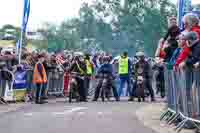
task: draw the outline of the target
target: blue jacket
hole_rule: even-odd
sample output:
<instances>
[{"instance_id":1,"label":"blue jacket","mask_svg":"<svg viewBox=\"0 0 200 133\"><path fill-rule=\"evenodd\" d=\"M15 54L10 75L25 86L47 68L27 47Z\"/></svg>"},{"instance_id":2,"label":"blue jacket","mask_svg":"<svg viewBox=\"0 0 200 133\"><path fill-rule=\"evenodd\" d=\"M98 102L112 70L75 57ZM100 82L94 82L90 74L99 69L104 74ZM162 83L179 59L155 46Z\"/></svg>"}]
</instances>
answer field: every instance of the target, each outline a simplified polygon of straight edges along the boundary
<instances>
[{"instance_id":1,"label":"blue jacket","mask_svg":"<svg viewBox=\"0 0 200 133\"><path fill-rule=\"evenodd\" d=\"M101 73L105 74L109 74L113 75L113 69L112 64L102 64L98 70L97 72L98 74Z\"/></svg>"},{"instance_id":2,"label":"blue jacket","mask_svg":"<svg viewBox=\"0 0 200 133\"><path fill-rule=\"evenodd\" d=\"M182 48L177 48L174 52L169 62L170 65L175 65L176 63L176 61L182 51Z\"/></svg>"}]
</instances>

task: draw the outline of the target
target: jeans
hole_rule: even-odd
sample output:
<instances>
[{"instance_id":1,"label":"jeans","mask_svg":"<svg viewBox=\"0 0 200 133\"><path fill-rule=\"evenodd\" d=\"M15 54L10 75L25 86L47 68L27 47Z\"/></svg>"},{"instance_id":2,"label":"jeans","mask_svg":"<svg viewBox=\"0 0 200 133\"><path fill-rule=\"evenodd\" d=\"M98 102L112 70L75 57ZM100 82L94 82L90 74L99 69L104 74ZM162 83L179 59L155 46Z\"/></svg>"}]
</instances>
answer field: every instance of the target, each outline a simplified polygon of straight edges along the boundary
<instances>
[{"instance_id":1,"label":"jeans","mask_svg":"<svg viewBox=\"0 0 200 133\"><path fill-rule=\"evenodd\" d=\"M76 80L78 85L78 92L80 96L80 101L86 101L87 99L87 97L84 84L84 79L77 77L76 76Z\"/></svg>"},{"instance_id":2,"label":"jeans","mask_svg":"<svg viewBox=\"0 0 200 133\"><path fill-rule=\"evenodd\" d=\"M85 87L85 89L86 93L85 91L86 96L89 96L90 82L90 77L92 76L87 75L85 78L85 85L84 83Z\"/></svg>"},{"instance_id":3,"label":"jeans","mask_svg":"<svg viewBox=\"0 0 200 133\"><path fill-rule=\"evenodd\" d=\"M121 96L123 92L124 95L123 89L126 83L127 83L127 90L130 96L131 94L131 89L130 85L131 81L130 83L130 78L127 76L123 76L125 77L120 77L120 87L118 91L120 97Z\"/></svg>"},{"instance_id":4,"label":"jeans","mask_svg":"<svg viewBox=\"0 0 200 133\"><path fill-rule=\"evenodd\" d=\"M7 85L8 85L9 89L9 91L12 87L12 81L5 80L1 80L1 93L0 97L4 97L5 95L5 93Z\"/></svg>"},{"instance_id":5,"label":"jeans","mask_svg":"<svg viewBox=\"0 0 200 133\"><path fill-rule=\"evenodd\" d=\"M45 90L44 86L45 88L44 84L36 84L36 102L40 101L41 100L43 99L41 98L45 96Z\"/></svg>"},{"instance_id":6,"label":"jeans","mask_svg":"<svg viewBox=\"0 0 200 133\"><path fill-rule=\"evenodd\" d=\"M98 100L100 94L101 88L102 90L103 79L99 79L97 86L95 89L95 93L94 100ZM119 98L116 87L114 86L114 82L113 81L109 81L109 86L111 86L114 96L116 100L119 100Z\"/></svg>"}]
</instances>

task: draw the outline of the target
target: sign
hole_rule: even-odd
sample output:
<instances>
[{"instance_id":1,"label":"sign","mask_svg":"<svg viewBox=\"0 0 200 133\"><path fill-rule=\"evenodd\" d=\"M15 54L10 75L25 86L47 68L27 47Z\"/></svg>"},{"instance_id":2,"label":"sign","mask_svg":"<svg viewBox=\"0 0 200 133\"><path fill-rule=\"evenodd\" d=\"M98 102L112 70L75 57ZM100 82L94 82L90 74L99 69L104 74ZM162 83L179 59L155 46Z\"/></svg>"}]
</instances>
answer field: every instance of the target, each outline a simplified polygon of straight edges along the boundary
<instances>
[{"instance_id":1,"label":"sign","mask_svg":"<svg viewBox=\"0 0 200 133\"><path fill-rule=\"evenodd\" d=\"M193 13L197 15L198 15L198 16L200 20L200 11L192 11L192 13Z\"/></svg>"},{"instance_id":2,"label":"sign","mask_svg":"<svg viewBox=\"0 0 200 133\"><path fill-rule=\"evenodd\" d=\"M192 1L190 0L179 0L178 3L178 22L179 26L183 31L184 25L183 27L182 19L186 13L190 12L192 9Z\"/></svg>"},{"instance_id":3,"label":"sign","mask_svg":"<svg viewBox=\"0 0 200 133\"><path fill-rule=\"evenodd\" d=\"M15 89L22 89L26 88L27 84L26 78L27 74L27 72L25 71L19 71L15 73L14 76L15 76L14 85L13 84L14 88Z\"/></svg>"}]
</instances>

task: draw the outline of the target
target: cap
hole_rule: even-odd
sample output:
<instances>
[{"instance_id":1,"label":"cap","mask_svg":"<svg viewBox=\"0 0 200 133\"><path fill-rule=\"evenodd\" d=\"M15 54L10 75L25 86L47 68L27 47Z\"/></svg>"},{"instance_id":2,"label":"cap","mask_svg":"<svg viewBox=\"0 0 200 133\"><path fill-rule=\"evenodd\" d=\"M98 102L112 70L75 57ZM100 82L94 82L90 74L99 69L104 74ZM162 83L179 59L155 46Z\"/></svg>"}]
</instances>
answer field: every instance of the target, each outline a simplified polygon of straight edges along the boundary
<instances>
[{"instance_id":1,"label":"cap","mask_svg":"<svg viewBox=\"0 0 200 133\"><path fill-rule=\"evenodd\" d=\"M136 56L145 56L144 52L140 51L136 53Z\"/></svg>"},{"instance_id":2,"label":"cap","mask_svg":"<svg viewBox=\"0 0 200 133\"><path fill-rule=\"evenodd\" d=\"M184 40L188 40L190 42L189 47L191 47L198 42L199 42L199 38L197 33L195 32L189 32L184 36L183 37Z\"/></svg>"},{"instance_id":3,"label":"cap","mask_svg":"<svg viewBox=\"0 0 200 133\"><path fill-rule=\"evenodd\" d=\"M39 53L38 58L43 58L44 57L41 53L40 55Z\"/></svg>"}]
</instances>

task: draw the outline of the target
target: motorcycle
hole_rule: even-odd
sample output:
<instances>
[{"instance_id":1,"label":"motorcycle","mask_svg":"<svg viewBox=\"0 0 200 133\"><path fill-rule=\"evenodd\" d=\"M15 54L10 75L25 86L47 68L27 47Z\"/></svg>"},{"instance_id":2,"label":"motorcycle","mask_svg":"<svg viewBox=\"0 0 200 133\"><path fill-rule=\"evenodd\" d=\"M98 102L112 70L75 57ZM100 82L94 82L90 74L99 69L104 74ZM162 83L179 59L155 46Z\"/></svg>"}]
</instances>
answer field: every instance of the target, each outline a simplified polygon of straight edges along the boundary
<instances>
[{"instance_id":1,"label":"motorcycle","mask_svg":"<svg viewBox=\"0 0 200 133\"><path fill-rule=\"evenodd\" d=\"M141 97L144 103L145 100L145 81L144 72L143 68L139 68L137 71L136 82L136 97L138 98L138 102L141 102Z\"/></svg>"},{"instance_id":2,"label":"motorcycle","mask_svg":"<svg viewBox=\"0 0 200 133\"><path fill-rule=\"evenodd\" d=\"M111 93L111 83L110 85L112 78L111 80L111 76L108 74L100 74L96 77L100 78L101 81L99 81L103 83L102 84L101 91L100 92L103 103L105 101L105 97L109 102L110 100L110 98L112 94Z\"/></svg>"},{"instance_id":3,"label":"motorcycle","mask_svg":"<svg viewBox=\"0 0 200 133\"><path fill-rule=\"evenodd\" d=\"M163 68L164 67L155 65L153 68L154 72L154 76L156 84L156 93L158 96L159 92L162 99L163 98L165 97L165 90L164 75Z\"/></svg>"},{"instance_id":4,"label":"motorcycle","mask_svg":"<svg viewBox=\"0 0 200 133\"><path fill-rule=\"evenodd\" d=\"M69 87L69 103L71 103L73 99L76 99L76 102L79 102L80 101L80 97L78 89L78 85L77 78L82 78L80 75L80 74L73 72L72 72L70 76Z\"/></svg>"}]
</instances>

